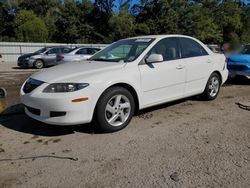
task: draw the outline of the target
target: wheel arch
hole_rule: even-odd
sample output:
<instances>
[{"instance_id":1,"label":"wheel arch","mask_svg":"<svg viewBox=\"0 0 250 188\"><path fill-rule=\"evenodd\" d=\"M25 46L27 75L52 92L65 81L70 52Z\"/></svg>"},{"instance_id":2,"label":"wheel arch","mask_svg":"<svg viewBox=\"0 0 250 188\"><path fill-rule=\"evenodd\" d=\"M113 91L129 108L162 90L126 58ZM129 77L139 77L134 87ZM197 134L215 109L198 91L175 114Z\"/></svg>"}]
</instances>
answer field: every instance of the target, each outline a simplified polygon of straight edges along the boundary
<instances>
[{"instance_id":1,"label":"wheel arch","mask_svg":"<svg viewBox=\"0 0 250 188\"><path fill-rule=\"evenodd\" d=\"M140 108L140 103L139 99L138 94L134 87L127 83L121 82L120 83L116 83L111 85L104 90L100 96L98 100L99 100L103 93L108 89L114 87L122 87L128 90L132 95L134 99L135 103L135 113L138 113Z\"/></svg>"},{"instance_id":2,"label":"wheel arch","mask_svg":"<svg viewBox=\"0 0 250 188\"><path fill-rule=\"evenodd\" d=\"M220 84L221 84L223 80L222 81L222 76L220 72L221 71L216 70L214 71L210 74L210 76L214 73L218 74L220 79Z\"/></svg>"},{"instance_id":3,"label":"wheel arch","mask_svg":"<svg viewBox=\"0 0 250 188\"><path fill-rule=\"evenodd\" d=\"M223 79L222 81L222 76L220 72L221 71L216 70L212 72L211 71L211 75L210 73L208 78L207 79L207 80L206 84L207 84L207 83L209 80L210 76L214 73L218 74L219 75L220 83L221 85L222 83ZM205 85L202 91L204 92L206 88L206 87L207 86Z\"/></svg>"}]
</instances>

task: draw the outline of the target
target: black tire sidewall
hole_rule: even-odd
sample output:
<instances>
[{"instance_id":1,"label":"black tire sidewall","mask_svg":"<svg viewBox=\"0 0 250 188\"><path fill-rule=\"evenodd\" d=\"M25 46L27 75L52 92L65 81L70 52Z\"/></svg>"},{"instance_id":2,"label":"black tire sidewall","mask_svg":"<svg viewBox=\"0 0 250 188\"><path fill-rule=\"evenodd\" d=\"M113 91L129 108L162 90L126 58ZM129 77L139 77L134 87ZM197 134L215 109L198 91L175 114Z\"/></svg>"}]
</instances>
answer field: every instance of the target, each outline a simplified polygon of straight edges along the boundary
<instances>
[{"instance_id":1,"label":"black tire sidewall","mask_svg":"<svg viewBox=\"0 0 250 188\"><path fill-rule=\"evenodd\" d=\"M131 93L126 89L122 87L111 87L113 88L108 88L101 96L98 101L96 106L94 120L96 127L102 131L107 132L114 132L120 130L124 128L128 125L132 118L134 114L135 110L135 104L134 99ZM113 126L108 123L105 117L105 109L108 102L112 97L120 94L125 95L129 100L131 105L130 114L128 118L122 125L118 126Z\"/></svg>"}]
</instances>

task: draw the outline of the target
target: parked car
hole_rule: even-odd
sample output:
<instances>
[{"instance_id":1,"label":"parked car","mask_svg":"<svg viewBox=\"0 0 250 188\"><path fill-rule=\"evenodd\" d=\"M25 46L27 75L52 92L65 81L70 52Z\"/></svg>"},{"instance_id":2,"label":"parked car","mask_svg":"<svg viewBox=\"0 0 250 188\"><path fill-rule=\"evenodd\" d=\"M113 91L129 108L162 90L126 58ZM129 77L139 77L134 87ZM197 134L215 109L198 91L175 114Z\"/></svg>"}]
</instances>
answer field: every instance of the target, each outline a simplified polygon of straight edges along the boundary
<instances>
[{"instance_id":1,"label":"parked car","mask_svg":"<svg viewBox=\"0 0 250 188\"><path fill-rule=\"evenodd\" d=\"M61 64L71 62L79 62L83 60L85 60L89 58L94 54L100 50L99 48L87 47L80 47L76 49L75 49L68 53L64 54L58 54L56 60L57 58L57 64Z\"/></svg>"},{"instance_id":2,"label":"parked car","mask_svg":"<svg viewBox=\"0 0 250 188\"><path fill-rule=\"evenodd\" d=\"M183 98L196 95L202 95L203 99L211 100L215 99L219 93L220 87L226 80L228 76L228 72L224 55L214 53L205 45L198 40L191 37L180 35L157 35L153 36L147 36L130 38L118 41L100 51L85 62L79 63L68 63L58 66L33 74L23 85L21 89L21 100L25 107L25 111L28 116L38 120L49 124L64 125L68 125L88 123L93 120L94 124L104 131L110 132L119 130L128 125L134 113L141 109Z\"/></svg>"},{"instance_id":3,"label":"parked car","mask_svg":"<svg viewBox=\"0 0 250 188\"><path fill-rule=\"evenodd\" d=\"M250 44L248 45L244 45L239 48L235 53L227 56L227 67L229 71L229 76L233 78L234 77L238 75L243 76L249 79L250 79Z\"/></svg>"},{"instance_id":4,"label":"parked car","mask_svg":"<svg viewBox=\"0 0 250 188\"><path fill-rule=\"evenodd\" d=\"M56 65L56 55L60 53L67 53L71 51L73 49L66 47L45 47L33 53L25 54L19 57L17 65L20 67L25 68L29 68L33 67L39 69L48 66Z\"/></svg>"},{"instance_id":5,"label":"parked car","mask_svg":"<svg viewBox=\"0 0 250 188\"><path fill-rule=\"evenodd\" d=\"M215 53L222 53L221 49L219 48L221 47L215 44L210 44L206 46L208 47L208 48Z\"/></svg>"}]
</instances>

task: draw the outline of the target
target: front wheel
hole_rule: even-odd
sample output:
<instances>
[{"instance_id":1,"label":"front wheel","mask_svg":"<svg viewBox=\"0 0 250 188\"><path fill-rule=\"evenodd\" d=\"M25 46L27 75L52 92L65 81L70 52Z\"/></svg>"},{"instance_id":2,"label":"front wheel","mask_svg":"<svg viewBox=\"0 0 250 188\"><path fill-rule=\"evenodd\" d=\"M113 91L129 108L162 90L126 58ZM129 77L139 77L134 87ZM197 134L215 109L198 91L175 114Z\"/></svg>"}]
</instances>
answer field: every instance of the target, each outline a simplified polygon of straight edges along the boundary
<instances>
[{"instance_id":1,"label":"front wheel","mask_svg":"<svg viewBox=\"0 0 250 188\"><path fill-rule=\"evenodd\" d=\"M34 66L36 69L40 69L44 67L44 62L41 60L36 60L34 64Z\"/></svg>"},{"instance_id":2,"label":"front wheel","mask_svg":"<svg viewBox=\"0 0 250 188\"><path fill-rule=\"evenodd\" d=\"M221 82L219 75L216 73L212 73L208 80L206 87L202 95L202 97L206 100L213 100L217 97L220 90Z\"/></svg>"},{"instance_id":3,"label":"front wheel","mask_svg":"<svg viewBox=\"0 0 250 188\"><path fill-rule=\"evenodd\" d=\"M135 110L135 104L134 99L132 95L127 89L120 87L113 87L108 89L102 94L102 95L99 100L96 107L95 114L95 120L94 118L95 123L98 127L100 129L105 132L112 132L120 130L124 128L128 125L132 118Z\"/></svg>"}]
</instances>

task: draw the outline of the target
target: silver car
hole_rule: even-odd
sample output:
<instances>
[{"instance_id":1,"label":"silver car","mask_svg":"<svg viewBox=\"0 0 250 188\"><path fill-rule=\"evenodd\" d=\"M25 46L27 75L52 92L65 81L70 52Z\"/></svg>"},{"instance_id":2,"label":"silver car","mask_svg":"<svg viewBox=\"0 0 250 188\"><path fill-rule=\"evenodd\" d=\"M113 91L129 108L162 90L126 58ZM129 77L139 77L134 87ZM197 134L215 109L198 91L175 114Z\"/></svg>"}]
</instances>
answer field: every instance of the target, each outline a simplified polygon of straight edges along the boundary
<instances>
[{"instance_id":1,"label":"silver car","mask_svg":"<svg viewBox=\"0 0 250 188\"><path fill-rule=\"evenodd\" d=\"M57 55L56 61L57 59L57 64L61 64L71 62L77 62L88 59L89 58L94 54L100 50L101 50L100 48L88 47L81 47L77 48L68 53L61 54Z\"/></svg>"},{"instance_id":2,"label":"silver car","mask_svg":"<svg viewBox=\"0 0 250 188\"><path fill-rule=\"evenodd\" d=\"M39 50L33 53L25 54L19 57L18 60L17 65L22 68L29 68L33 67L39 69L48 66L56 65L56 58L57 54L66 53L70 52L72 49L68 47L59 46L57 47L46 47Z\"/></svg>"}]
</instances>

